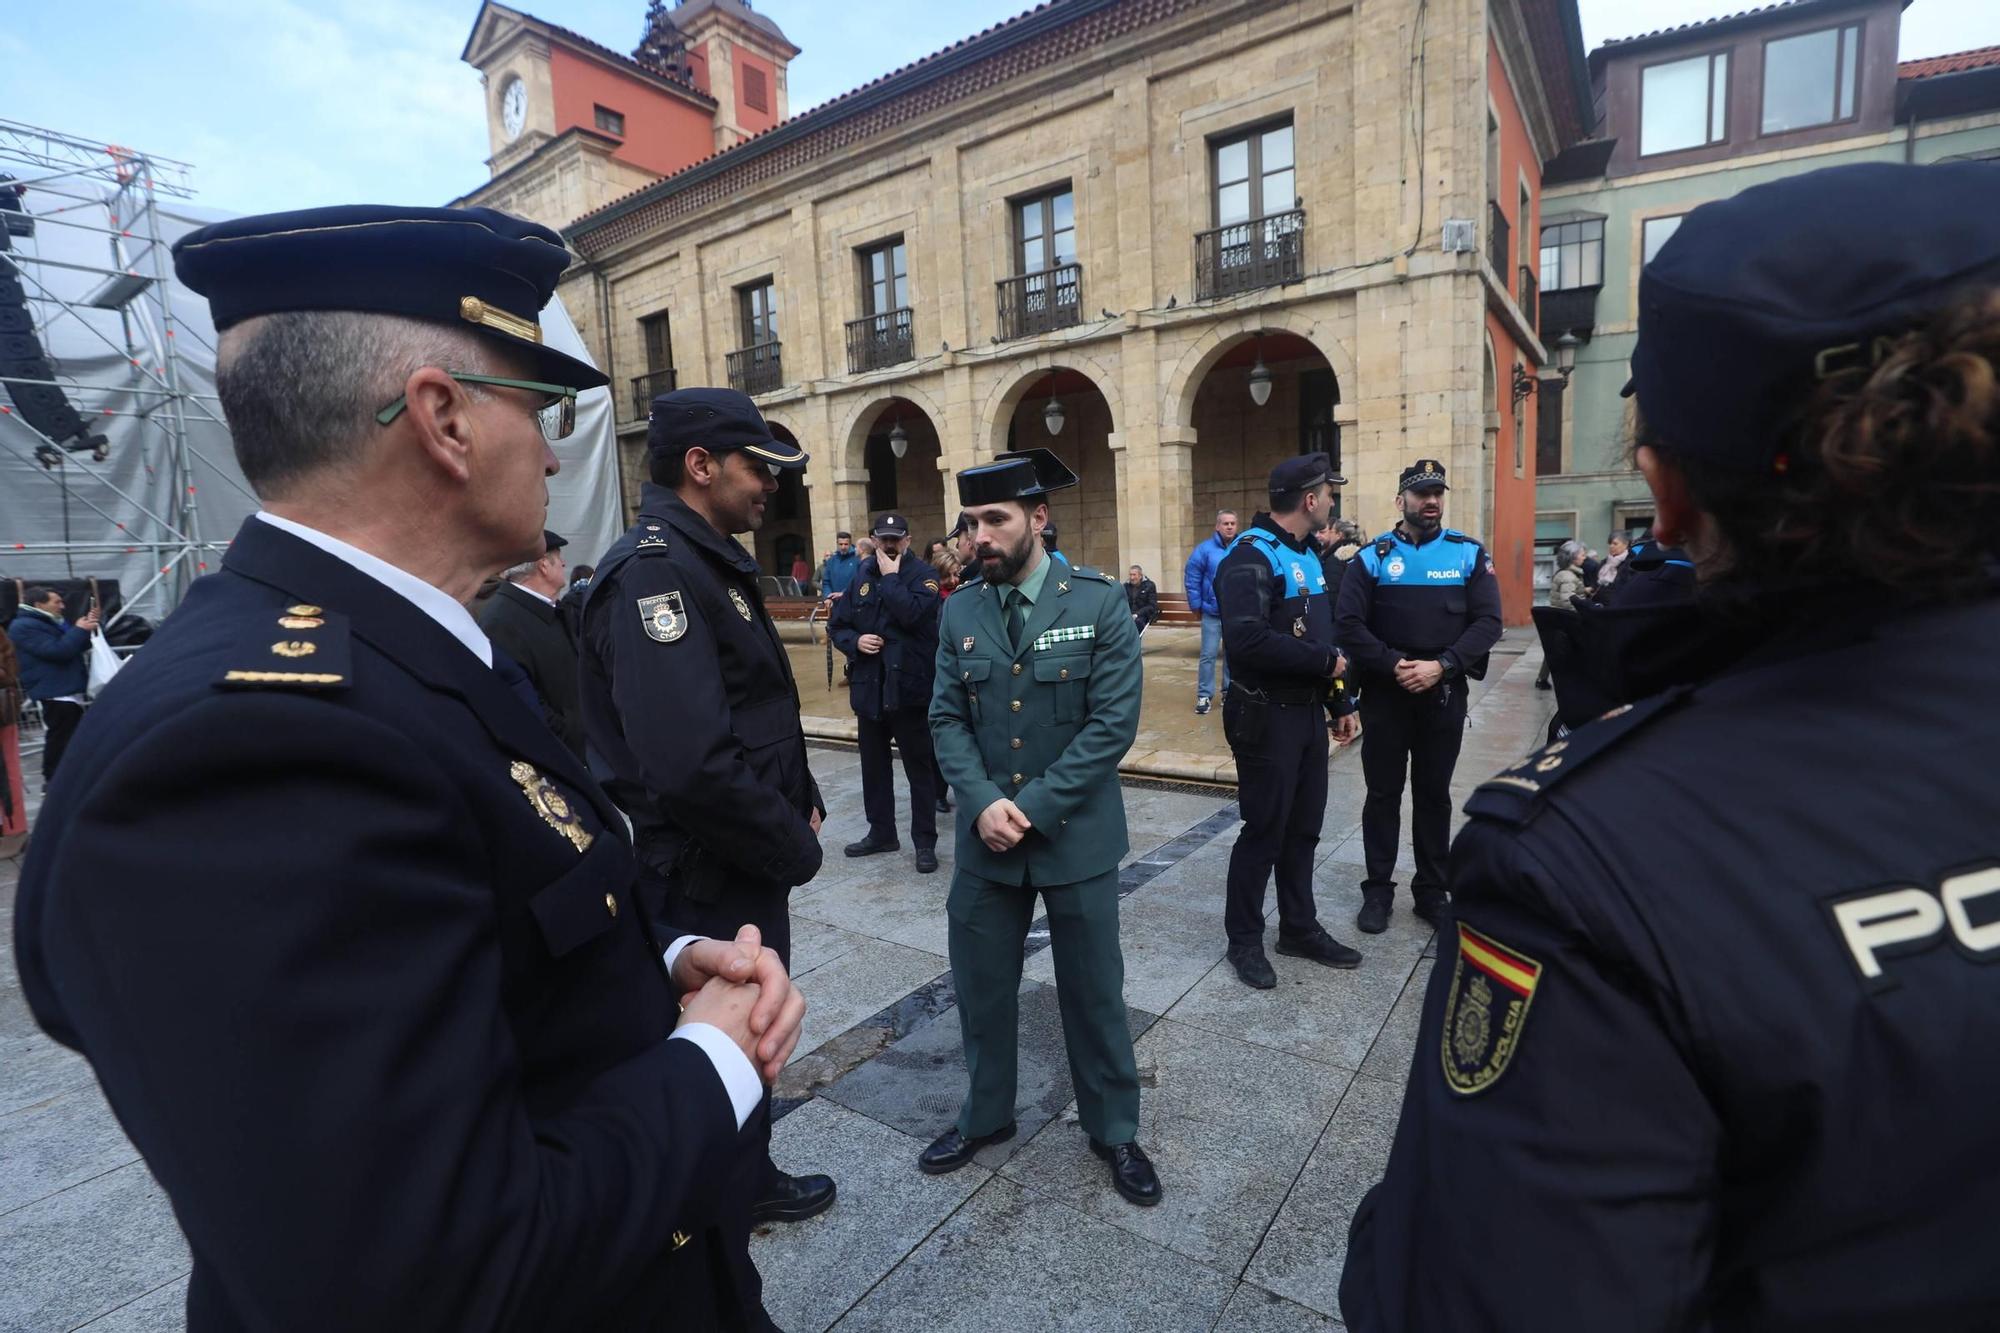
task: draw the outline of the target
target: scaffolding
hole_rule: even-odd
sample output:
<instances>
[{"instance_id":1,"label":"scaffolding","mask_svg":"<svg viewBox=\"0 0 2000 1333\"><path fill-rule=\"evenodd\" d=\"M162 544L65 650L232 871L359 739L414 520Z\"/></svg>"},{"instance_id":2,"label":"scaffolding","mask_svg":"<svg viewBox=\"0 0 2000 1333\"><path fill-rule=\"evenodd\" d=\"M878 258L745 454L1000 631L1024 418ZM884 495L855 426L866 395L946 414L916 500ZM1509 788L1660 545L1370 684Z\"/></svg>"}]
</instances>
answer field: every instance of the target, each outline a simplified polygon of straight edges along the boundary
<instances>
[{"instance_id":1,"label":"scaffolding","mask_svg":"<svg viewBox=\"0 0 2000 1333\"><path fill-rule=\"evenodd\" d=\"M0 213L0 252L19 276L34 333L54 373L50 380L10 376L11 363L0 363L0 411L23 429L0 432L0 460L24 463L14 474L47 485L47 504L62 509L61 539L31 540L0 530L0 557L54 577L57 558L71 578L112 557L128 568L144 552L148 574L136 589L120 588L122 607L104 629L131 614L162 620L227 543L203 539L195 463L203 459L189 432L190 422L223 426L217 398L187 372L187 341L215 354L202 329L176 318L169 238L162 230L161 200L193 197L188 163L0 118L0 191L17 194ZM89 427L59 441L33 426L14 401L16 388L59 388ZM167 469L166 485L149 498L114 480L113 451L142 449L146 470ZM55 346L63 339L92 348L93 356L67 359L87 368L67 370ZM80 259L78 238L102 238L103 262ZM12 516L45 503L40 496L15 495ZM231 485L228 470L207 466Z\"/></svg>"}]
</instances>

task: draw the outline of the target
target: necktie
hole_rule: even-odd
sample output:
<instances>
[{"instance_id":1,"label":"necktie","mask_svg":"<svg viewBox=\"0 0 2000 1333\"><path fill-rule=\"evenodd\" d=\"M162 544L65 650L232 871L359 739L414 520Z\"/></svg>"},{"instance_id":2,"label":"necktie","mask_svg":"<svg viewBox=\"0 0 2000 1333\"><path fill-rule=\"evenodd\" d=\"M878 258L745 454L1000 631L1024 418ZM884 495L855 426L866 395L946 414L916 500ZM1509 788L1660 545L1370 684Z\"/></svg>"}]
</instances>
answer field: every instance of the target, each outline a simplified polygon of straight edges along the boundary
<instances>
[{"instance_id":1,"label":"necktie","mask_svg":"<svg viewBox=\"0 0 2000 1333\"><path fill-rule=\"evenodd\" d=\"M1018 588L1009 587L1006 591L1006 605L1004 613L1009 634L1010 646L1018 653L1022 633L1026 618L1025 606L1026 598Z\"/></svg>"}]
</instances>

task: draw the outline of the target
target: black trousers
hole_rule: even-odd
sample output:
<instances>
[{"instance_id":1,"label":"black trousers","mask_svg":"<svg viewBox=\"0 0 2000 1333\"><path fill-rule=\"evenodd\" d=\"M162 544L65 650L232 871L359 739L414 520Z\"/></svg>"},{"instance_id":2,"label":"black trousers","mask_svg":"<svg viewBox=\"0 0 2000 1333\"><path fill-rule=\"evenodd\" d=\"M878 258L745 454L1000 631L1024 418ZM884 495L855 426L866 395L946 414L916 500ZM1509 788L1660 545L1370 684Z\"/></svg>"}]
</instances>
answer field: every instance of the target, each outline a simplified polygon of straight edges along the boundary
<instances>
[{"instance_id":1,"label":"black trousers","mask_svg":"<svg viewBox=\"0 0 2000 1333\"><path fill-rule=\"evenodd\" d=\"M899 750L910 791L912 841L916 847L936 847L937 768L928 723L926 707L885 710L878 720L857 715L865 815L872 835L885 839L896 838L896 799L891 754L891 739Z\"/></svg>"},{"instance_id":2,"label":"black trousers","mask_svg":"<svg viewBox=\"0 0 2000 1333\"><path fill-rule=\"evenodd\" d=\"M55 700L43 700L41 706L45 729L45 739L42 760L42 775L45 781L53 778L62 757L85 712L85 705Z\"/></svg>"},{"instance_id":3,"label":"black trousers","mask_svg":"<svg viewBox=\"0 0 2000 1333\"><path fill-rule=\"evenodd\" d=\"M1411 885L1413 896L1420 900L1446 892L1451 812L1450 784L1462 742L1466 715L1466 682L1454 678L1423 694L1415 696L1389 680L1370 681L1360 698L1362 762L1367 793L1363 813L1363 836L1367 876L1363 884L1364 892L1392 893L1400 831L1401 799L1407 774L1412 791L1414 853L1417 869Z\"/></svg>"},{"instance_id":4,"label":"black trousers","mask_svg":"<svg viewBox=\"0 0 2000 1333\"><path fill-rule=\"evenodd\" d=\"M1237 764L1242 830L1231 854L1226 886L1225 929L1231 947L1261 944L1265 925L1264 906L1266 882L1275 874L1281 935L1308 935L1318 923L1311 876L1326 804L1328 737L1323 704L1261 704L1239 687L1228 695L1223 710L1224 731Z\"/></svg>"}]
</instances>

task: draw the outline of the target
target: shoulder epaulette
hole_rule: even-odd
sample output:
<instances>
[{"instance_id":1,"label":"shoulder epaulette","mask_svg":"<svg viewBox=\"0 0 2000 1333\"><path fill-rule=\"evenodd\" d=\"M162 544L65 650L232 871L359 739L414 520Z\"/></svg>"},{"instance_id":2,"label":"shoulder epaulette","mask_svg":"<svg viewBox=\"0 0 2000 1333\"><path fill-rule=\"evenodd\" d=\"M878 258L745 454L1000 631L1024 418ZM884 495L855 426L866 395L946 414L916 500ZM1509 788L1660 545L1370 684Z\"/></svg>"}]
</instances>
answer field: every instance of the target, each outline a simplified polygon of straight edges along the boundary
<instances>
[{"instance_id":1,"label":"shoulder epaulette","mask_svg":"<svg viewBox=\"0 0 2000 1333\"><path fill-rule=\"evenodd\" d=\"M635 548L638 554L654 554L663 553L670 548L663 524L648 522L635 527L636 537Z\"/></svg>"},{"instance_id":2,"label":"shoulder epaulette","mask_svg":"<svg viewBox=\"0 0 2000 1333\"><path fill-rule=\"evenodd\" d=\"M301 603L289 606L245 634L212 684L219 689L282 689L322 691L346 689L351 683L352 663L348 618L311 604Z\"/></svg>"},{"instance_id":3,"label":"shoulder epaulette","mask_svg":"<svg viewBox=\"0 0 2000 1333\"><path fill-rule=\"evenodd\" d=\"M1103 572L1091 567L1071 566L1072 574L1092 579L1114 586L1119 582Z\"/></svg>"},{"instance_id":4,"label":"shoulder epaulette","mask_svg":"<svg viewBox=\"0 0 2000 1333\"><path fill-rule=\"evenodd\" d=\"M1691 686L1681 686L1634 704L1620 705L1562 738L1533 752L1523 760L1478 786L1464 808L1468 815L1495 818L1517 825L1526 824L1539 807L1542 797L1591 761L1685 701L1694 692Z\"/></svg>"},{"instance_id":5,"label":"shoulder epaulette","mask_svg":"<svg viewBox=\"0 0 2000 1333\"><path fill-rule=\"evenodd\" d=\"M958 590L965 590L983 585L983 576L975 574L962 579L958 585Z\"/></svg>"},{"instance_id":6,"label":"shoulder epaulette","mask_svg":"<svg viewBox=\"0 0 2000 1333\"><path fill-rule=\"evenodd\" d=\"M1477 539L1457 530L1446 529L1442 534L1446 540L1458 543L1468 543L1476 546L1480 545Z\"/></svg>"}]
</instances>

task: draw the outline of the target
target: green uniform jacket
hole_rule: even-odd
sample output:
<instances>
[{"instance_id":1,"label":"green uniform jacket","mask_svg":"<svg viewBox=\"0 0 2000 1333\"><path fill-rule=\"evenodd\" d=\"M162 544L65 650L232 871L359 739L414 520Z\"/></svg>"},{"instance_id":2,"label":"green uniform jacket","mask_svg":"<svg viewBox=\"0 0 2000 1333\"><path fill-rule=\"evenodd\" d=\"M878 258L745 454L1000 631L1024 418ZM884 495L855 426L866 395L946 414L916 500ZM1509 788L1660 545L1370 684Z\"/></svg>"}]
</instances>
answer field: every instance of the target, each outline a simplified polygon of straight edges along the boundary
<instances>
[{"instance_id":1,"label":"green uniform jacket","mask_svg":"<svg viewBox=\"0 0 2000 1333\"><path fill-rule=\"evenodd\" d=\"M961 868L990 880L1009 884L1060 885L1084 880L1116 868L1130 847L1117 769L1136 737L1143 691L1139 639L1117 582L1093 570L1053 567L1025 627L1020 652L1010 649L997 592L985 583L965 588L945 601L940 624L936 679L929 716L938 764L958 798L956 860ZM1002 796L1012 799L1035 826L1019 845L1004 853L991 852L974 832L978 815Z\"/></svg>"}]
</instances>

